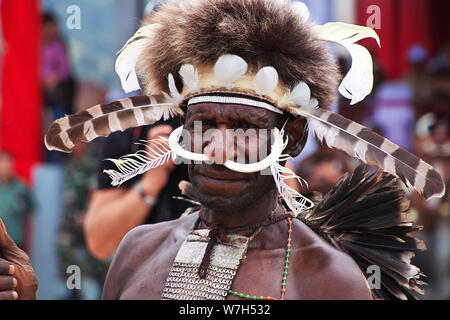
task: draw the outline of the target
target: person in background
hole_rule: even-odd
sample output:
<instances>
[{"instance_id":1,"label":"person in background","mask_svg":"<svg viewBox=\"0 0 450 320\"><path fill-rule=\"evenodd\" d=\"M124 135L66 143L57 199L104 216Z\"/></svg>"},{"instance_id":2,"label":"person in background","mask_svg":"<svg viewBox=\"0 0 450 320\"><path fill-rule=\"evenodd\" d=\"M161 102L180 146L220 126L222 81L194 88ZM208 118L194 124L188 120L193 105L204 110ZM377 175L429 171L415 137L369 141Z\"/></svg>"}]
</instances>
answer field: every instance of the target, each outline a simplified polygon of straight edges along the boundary
<instances>
[{"instance_id":1,"label":"person in background","mask_svg":"<svg viewBox=\"0 0 450 320\"><path fill-rule=\"evenodd\" d=\"M424 241L428 250L418 253L415 258L415 262L422 272L426 274L428 286L425 291L425 299L448 299L450 295L450 197L448 191L441 200L436 198L426 201L415 194L411 195L411 212L423 229L420 234L420 238ZM430 109L436 111L427 113L418 120L416 127L416 150L421 157L433 165L443 176L446 189L450 189L450 150L449 117L445 115L445 108L433 108L437 102L447 104L447 115L450 102L444 100L443 95L433 95L433 102Z\"/></svg>"},{"instance_id":2,"label":"person in background","mask_svg":"<svg viewBox=\"0 0 450 320\"><path fill-rule=\"evenodd\" d=\"M68 58L64 41L59 34L58 27L58 23L54 15L49 12L45 12L42 17L42 70L43 100L46 111L46 122L44 125L45 129L54 120L72 112L72 106L75 93L75 81L71 74L69 58ZM46 161L53 162L60 161L61 155L51 151L46 151Z\"/></svg>"},{"instance_id":3,"label":"person in background","mask_svg":"<svg viewBox=\"0 0 450 320\"><path fill-rule=\"evenodd\" d=\"M19 179L15 177L13 169L13 159L11 155L5 151L0 151L0 217L3 221L11 237L20 248L23 248L25 242L24 239L24 225L25 219L32 211L32 205L31 196L26 186Z\"/></svg>"},{"instance_id":4,"label":"person in background","mask_svg":"<svg viewBox=\"0 0 450 320\"><path fill-rule=\"evenodd\" d=\"M374 109L371 118L374 127L379 128L384 136L406 150L413 151L414 126L415 120L415 113L413 105L413 91L406 81L400 80L394 80L383 83L380 87L376 95Z\"/></svg>"},{"instance_id":5,"label":"person in background","mask_svg":"<svg viewBox=\"0 0 450 320\"><path fill-rule=\"evenodd\" d=\"M431 96L430 75L427 68L428 53L426 51L421 45L415 44L408 49L407 58L409 65L409 70L406 76L406 81L412 89L413 95L413 102L416 118L423 114L431 100Z\"/></svg>"},{"instance_id":6,"label":"person in background","mask_svg":"<svg viewBox=\"0 0 450 320\"><path fill-rule=\"evenodd\" d=\"M160 167L148 171L144 174L125 182L119 187L111 187L111 180L103 171L109 169L116 169L112 162L104 160L110 158L115 158L135 152L139 149L145 148L145 144L137 144L143 140L149 140L162 136L168 136L172 130L180 125L180 118L172 118L168 121L155 123L154 125L135 128L113 134L104 141L103 150L100 156L100 165L97 173L98 189L93 192L86 215L84 227L87 245L92 255L101 260L108 260L114 252L125 234L136 226L170 220L178 218L191 205L187 202L173 199L173 197L181 195L178 185L181 180L188 180L187 166L183 164L175 167L172 161Z\"/></svg>"},{"instance_id":7,"label":"person in background","mask_svg":"<svg viewBox=\"0 0 450 320\"><path fill-rule=\"evenodd\" d=\"M296 179L288 179L287 182L291 187L308 197L309 192L313 190L325 195L339 180L343 176L345 172L349 172L352 166L349 162L350 160L341 152L337 150L332 150L324 147L320 147L313 153L300 162L297 168L290 167L297 175L308 182L308 185L300 185Z\"/></svg>"},{"instance_id":8,"label":"person in background","mask_svg":"<svg viewBox=\"0 0 450 320\"><path fill-rule=\"evenodd\" d=\"M92 256L86 246L83 227L84 219L90 197L96 186L95 172L97 165L97 161L88 148L87 144L82 143L76 146L68 161L65 165L64 198L64 207L62 219L59 232L58 244L57 248L60 259L61 274L63 278L67 277L66 268L71 265L78 265L83 271L81 290L70 290L71 295L69 299L99 299L101 295L101 289L103 285L109 265L109 263L100 261Z\"/></svg>"},{"instance_id":9,"label":"person in background","mask_svg":"<svg viewBox=\"0 0 450 320\"><path fill-rule=\"evenodd\" d=\"M426 68L428 56L424 48L416 43L409 49L406 57L408 61L410 69L404 79L386 81L382 83L376 93L371 120L373 127L379 128L384 136L408 151L414 151L414 126L416 118L422 114L422 110L429 104L431 95L430 86L430 78Z\"/></svg>"},{"instance_id":10,"label":"person in background","mask_svg":"<svg viewBox=\"0 0 450 320\"><path fill-rule=\"evenodd\" d=\"M187 165L175 166L171 160L165 165L148 171L144 174L125 182L117 187L112 187L110 179L104 170L118 169L111 162L104 159L117 158L146 148L144 141L153 139L160 136L167 137L177 127L181 124L180 118L176 117L165 122L161 121L154 124L135 128L115 133L102 141L99 154L99 166L97 172L97 189L93 191L84 222L85 237L90 253L99 260L106 261L110 258L127 232L142 224L151 224L178 218L191 206L188 202L172 199L182 195L177 185L184 180L188 180ZM144 16L149 16L158 10L160 2L149 2L144 11ZM111 89L106 99L112 101L124 98L122 89L117 90Z\"/></svg>"}]
</instances>

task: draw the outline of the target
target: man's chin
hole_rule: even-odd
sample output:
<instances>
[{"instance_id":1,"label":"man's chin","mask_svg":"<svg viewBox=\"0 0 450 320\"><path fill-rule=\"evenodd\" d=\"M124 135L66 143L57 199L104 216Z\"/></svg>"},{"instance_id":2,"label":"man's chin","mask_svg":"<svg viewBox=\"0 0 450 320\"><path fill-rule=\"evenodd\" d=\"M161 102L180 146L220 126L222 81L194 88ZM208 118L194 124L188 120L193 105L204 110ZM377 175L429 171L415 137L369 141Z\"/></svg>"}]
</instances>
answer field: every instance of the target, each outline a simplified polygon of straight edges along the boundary
<instances>
[{"instance_id":1,"label":"man's chin","mask_svg":"<svg viewBox=\"0 0 450 320\"><path fill-rule=\"evenodd\" d=\"M246 180L236 180L218 179L206 176L198 175L195 179L194 183L197 190L201 193L206 194L210 196L214 196L226 198L230 198L238 196L243 194L249 186L249 182Z\"/></svg>"},{"instance_id":2,"label":"man's chin","mask_svg":"<svg viewBox=\"0 0 450 320\"><path fill-rule=\"evenodd\" d=\"M232 212L241 211L245 209L249 206L249 202L245 195L241 195L230 197L225 197L217 195L199 194L199 201L202 206L213 210L219 212Z\"/></svg>"},{"instance_id":3,"label":"man's chin","mask_svg":"<svg viewBox=\"0 0 450 320\"><path fill-rule=\"evenodd\" d=\"M198 175L193 182L193 185L199 198L200 203L205 207L224 212L234 211L243 209L247 207L249 203L248 194L249 183L245 180L221 180Z\"/></svg>"}]
</instances>

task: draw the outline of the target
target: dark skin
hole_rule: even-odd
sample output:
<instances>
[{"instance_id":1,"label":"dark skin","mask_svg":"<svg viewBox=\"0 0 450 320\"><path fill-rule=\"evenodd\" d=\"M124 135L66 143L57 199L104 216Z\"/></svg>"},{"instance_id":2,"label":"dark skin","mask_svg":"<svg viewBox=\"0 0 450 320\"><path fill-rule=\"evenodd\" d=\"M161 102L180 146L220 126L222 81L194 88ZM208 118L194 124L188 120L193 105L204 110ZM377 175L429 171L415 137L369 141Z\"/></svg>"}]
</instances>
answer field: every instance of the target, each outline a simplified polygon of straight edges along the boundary
<instances>
[{"instance_id":1,"label":"dark skin","mask_svg":"<svg viewBox=\"0 0 450 320\"><path fill-rule=\"evenodd\" d=\"M1 219L0 220L0 300L14 300L18 299L25 300L35 299L38 286L38 282L30 260L26 253L17 246L7 233L6 229Z\"/></svg>"},{"instance_id":2,"label":"dark skin","mask_svg":"<svg viewBox=\"0 0 450 320\"><path fill-rule=\"evenodd\" d=\"M284 213L277 203L277 194L272 175L265 176L258 173L242 174L227 169L220 165L226 160L236 156L240 147L226 142L217 148L213 145L218 141L212 140L202 145L204 153L208 154L215 164L208 166L204 164L190 164L189 171L194 189L200 200L202 216L209 223L222 223L229 227L248 225L265 220L273 211L276 216ZM103 293L103 299L160 299L164 288L165 282L177 252L198 218L198 212L179 219L152 225L143 225L134 229L122 240L108 274ZM299 220L293 219L292 247L285 299L372 299L371 294L364 276L354 261L346 254L336 249L326 242ZM245 260L241 262L231 289L245 294L280 298L282 277L284 266L288 229L288 225L285 220L265 227L250 243ZM185 128L192 131L193 121L198 120L209 126L222 130L240 128L273 128L286 120L274 112L249 106L202 103L189 107L185 121ZM300 118L292 119L287 122L285 130L290 139L285 152L296 157L305 142L305 120ZM229 294L226 299L240 299ZM241 152L249 152L245 145ZM199 228L206 228L201 222ZM241 234L249 236L249 231Z\"/></svg>"}]
</instances>

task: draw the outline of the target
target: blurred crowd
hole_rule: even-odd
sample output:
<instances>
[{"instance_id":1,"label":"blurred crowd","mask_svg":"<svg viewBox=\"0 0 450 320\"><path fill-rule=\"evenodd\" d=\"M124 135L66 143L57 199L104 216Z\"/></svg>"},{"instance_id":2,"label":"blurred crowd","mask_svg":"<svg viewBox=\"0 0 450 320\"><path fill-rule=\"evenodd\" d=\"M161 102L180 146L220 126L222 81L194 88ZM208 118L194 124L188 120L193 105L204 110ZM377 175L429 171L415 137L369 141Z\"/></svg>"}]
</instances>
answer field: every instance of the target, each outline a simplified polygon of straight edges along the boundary
<instances>
[{"instance_id":1,"label":"blurred crowd","mask_svg":"<svg viewBox=\"0 0 450 320\"><path fill-rule=\"evenodd\" d=\"M143 147L134 143L153 137L168 134L180 123L178 118L169 123L159 123L148 127L128 130L88 145L80 143L70 155L52 151L45 151L45 163L61 165L65 169L63 195L64 205L58 239L57 250L60 260L62 278L66 277L66 265L78 265L98 287L102 286L112 254L125 233L139 224L157 222L176 218L190 205L172 198L179 195L178 185L180 181L187 180L186 168L168 165L148 173L118 188L111 188L102 170L110 168L110 164L102 159L119 157ZM374 88L370 96L356 106L349 106L349 101L341 97L338 101L336 107L342 115L369 127L433 165L443 176L448 190L450 186L450 43L446 43L435 56L430 56L421 45L413 45L408 52L409 71L402 79L390 80L385 78L384 71L374 55ZM426 201L414 194L410 194L411 204L410 216L425 228L420 234L429 250L416 256L414 261L427 276L426 298L439 299L450 299L450 211L448 192L443 198ZM43 13L42 52L43 125L46 129L53 120L74 112L74 101L80 87L71 71L71 65L65 42L58 32L58 21L50 12ZM25 240L24 223L33 210L30 193L22 182L14 176L11 155L0 151L0 215L13 239L22 247ZM315 151L300 161L293 161L288 163L297 174L308 182L308 186L295 186L303 193L314 191L325 193L347 172L355 168L359 162L337 151L318 146ZM82 290L73 290L67 299L83 299L90 295ZM340 58L342 71L347 72L350 62L347 58ZM106 95L103 102L125 97L115 95L114 99ZM150 200L142 197L142 190L151 195Z\"/></svg>"}]
</instances>

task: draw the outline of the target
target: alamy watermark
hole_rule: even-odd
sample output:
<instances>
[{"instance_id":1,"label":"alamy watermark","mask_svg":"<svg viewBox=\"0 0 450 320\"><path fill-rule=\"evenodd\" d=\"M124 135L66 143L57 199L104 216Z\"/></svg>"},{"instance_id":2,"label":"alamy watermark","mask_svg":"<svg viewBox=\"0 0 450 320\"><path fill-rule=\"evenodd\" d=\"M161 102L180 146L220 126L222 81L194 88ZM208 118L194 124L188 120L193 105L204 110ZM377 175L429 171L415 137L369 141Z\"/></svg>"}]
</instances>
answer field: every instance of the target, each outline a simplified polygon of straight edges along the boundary
<instances>
[{"instance_id":1,"label":"alamy watermark","mask_svg":"<svg viewBox=\"0 0 450 320\"><path fill-rule=\"evenodd\" d=\"M81 29L81 10L79 6L77 5L71 5L66 8L66 13L69 15L66 20L66 27L70 30L72 30L77 29L77 30Z\"/></svg>"},{"instance_id":2,"label":"alamy watermark","mask_svg":"<svg viewBox=\"0 0 450 320\"><path fill-rule=\"evenodd\" d=\"M381 289L381 271L379 266L377 265L369 265L366 270L366 278L368 282L370 290L377 289Z\"/></svg>"},{"instance_id":3,"label":"alamy watermark","mask_svg":"<svg viewBox=\"0 0 450 320\"><path fill-rule=\"evenodd\" d=\"M366 13L370 15L367 19L366 22L366 26L373 29L377 29L377 30L381 29L381 10L379 6L375 5L371 5L367 7L366 12Z\"/></svg>"},{"instance_id":4,"label":"alamy watermark","mask_svg":"<svg viewBox=\"0 0 450 320\"><path fill-rule=\"evenodd\" d=\"M73 290L75 289L80 290L81 288L81 270L79 266L77 265L69 265L66 270L66 273L69 274L69 275L66 281L66 285L69 290Z\"/></svg>"}]
</instances>

